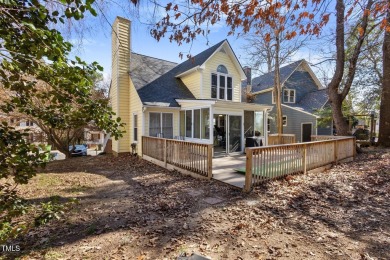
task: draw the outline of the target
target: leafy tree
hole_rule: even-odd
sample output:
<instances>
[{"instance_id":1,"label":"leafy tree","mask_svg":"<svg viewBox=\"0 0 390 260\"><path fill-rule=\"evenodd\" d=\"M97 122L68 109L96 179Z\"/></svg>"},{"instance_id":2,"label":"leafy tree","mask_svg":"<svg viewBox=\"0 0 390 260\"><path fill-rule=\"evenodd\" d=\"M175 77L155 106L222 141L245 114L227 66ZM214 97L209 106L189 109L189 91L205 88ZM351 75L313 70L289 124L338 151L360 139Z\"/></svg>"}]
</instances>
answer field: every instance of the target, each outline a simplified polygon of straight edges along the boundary
<instances>
[{"instance_id":1,"label":"leafy tree","mask_svg":"<svg viewBox=\"0 0 390 260\"><path fill-rule=\"evenodd\" d=\"M106 101L92 100L93 91L92 76L97 71L102 69L97 63L87 64L77 57L73 60L68 58L72 45L64 40L59 31L51 28L50 24L63 23L67 19L81 20L86 12L96 15L96 11L92 8L93 0L60 0L55 2L64 6L62 13L57 10L49 11L45 6L51 1L21 0L7 0L0 3L0 93L8 93L7 97L0 103L0 110L3 114L20 113L33 118L52 130L66 130L78 125L92 121L101 128L111 133L116 138L121 137L120 120L114 121L110 119L113 114ZM39 148L26 143L24 136L29 133L20 133L3 122L0 126L0 178L7 182L0 187L0 242L12 238L34 226L44 223L49 219L58 217L58 213L68 205L58 205L52 202L41 205L30 205L17 196L15 187L19 184L24 184L35 175L38 167L44 167L46 154L39 152ZM25 224L21 223L19 217L34 209L34 213L28 214L30 221Z\"/></svg>"}]
</instances>

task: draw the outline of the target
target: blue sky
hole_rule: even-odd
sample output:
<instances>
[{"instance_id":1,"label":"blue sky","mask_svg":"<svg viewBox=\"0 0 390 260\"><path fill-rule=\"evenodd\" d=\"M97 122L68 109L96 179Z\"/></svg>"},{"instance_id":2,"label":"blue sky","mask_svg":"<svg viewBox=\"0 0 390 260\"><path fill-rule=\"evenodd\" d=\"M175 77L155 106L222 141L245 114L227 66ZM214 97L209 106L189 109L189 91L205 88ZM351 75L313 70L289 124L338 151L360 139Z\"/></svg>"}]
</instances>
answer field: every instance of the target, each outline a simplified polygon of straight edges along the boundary
<instances>
[{"instance_id":1,"label":"blue sky","mask_svg":"<svg viewBox=\"0 0 390 260\"><path fill-rule=\"evenodd\" d=\"M227 36L229 30L221 23L210 28L210 33L207 39L203 36L199 36L192 44L184 44L180 47L174 42L170 43L168 39L164 38L158 42L149 34L150 26L141 23L147 21L145 17L149 17L151 10L150 6L142 7L139 10L139 20L133 10L119 6L97 6L104 11L104 16L96 17L87 17L80 27L93 27L82 34L82 44L80 48L76 48L72 55L76 55L88 62L96 61L104 67L104 76L108 78L111 73L111 25L114 21L116 16L122 16L132 21L132 33L131 37L132 51L138 53L162 59L180 63L184 61L187 53L194 55L223 40L228 39L242 66L247 65L247 57L245 51L242 46L246 43L242 36L240 39L235 36ZM299 51L291 60L296 60L304 58L311 62L316 62L318 59L318 55L313 54L313 52L306 48ZM79 38L75 34L71 34L71 42L77 42ZM178 55L181 51L184 55L182 60Z\"/></svg>"}]
</instances>

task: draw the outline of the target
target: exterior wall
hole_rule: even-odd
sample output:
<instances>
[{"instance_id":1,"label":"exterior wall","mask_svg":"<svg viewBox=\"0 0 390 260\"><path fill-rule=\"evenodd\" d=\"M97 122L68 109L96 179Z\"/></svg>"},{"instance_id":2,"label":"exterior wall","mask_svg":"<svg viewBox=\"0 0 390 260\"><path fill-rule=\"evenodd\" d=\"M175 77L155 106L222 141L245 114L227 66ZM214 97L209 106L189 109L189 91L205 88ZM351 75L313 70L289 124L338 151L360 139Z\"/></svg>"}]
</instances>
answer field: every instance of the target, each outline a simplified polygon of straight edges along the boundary
<instances>
[{"instance_id":1,"label":"exterior wall","mask_svg":"<svg viewBox=\"0 0 390 260\"><path fill-rule=\"evenodd\" d=\"M287 117L287 126L283 126L283 133L288 134L295 134L296 140L297 142L301 142L302 128L302 123L312 123L312 134L315 135L316 133L316 117L312 115L302 112L283 106L282 107L282 115ZM270 133L277 133L276 122L275 120L276 116L276 108L275 105L269 116L272 117L270 127Z\"/></svg>"},{"instance_id":2,"label":"exterior wall","mask_svg":"<svg viewBox=\"0 0 390 260\"><path fill-rule=\"evenodd\" d=\"M130 83L130 116L129 120L130 124L128 130L130 138L130 145L133 143L137 143L137 152L140 156L142 152L142 143L143 127L142 129L144 117L142 110L142 103L134 86L131 80ZM134 114L137 114L137 129L138 141L134 141L134 122L133 118Z\"/></svg>"},{"instance_id":3,"label":"exterior wall","mask_svg":"<svg viewBox=\"0 0 390 260\"><path fill-rule=\"evenodd\" d=\"M150 112L169 113L173 113L173 136L179 136L180 134L180 110L178 109L173 109L158 107L153 108L149 107L148 107L144 113L144 134L145 136L149 136L149 114Z\"/></svg>"},{"instance_id":4,"label":"exterior wall","mask_svg":"<svg viewBox=\"0 0 390 260\"><path fill-rule=\"evenodd\" d=\"M255 103L259 104L263 104L272 105L272 91L270 91L260 94L256 95L254 102Z\"/></svg>"},{"instance_id":5,"label":"exterior wall","mask_svg":"<svg viewBox=\"0 0 390 260\"><path fill-rule=\"evenodd\" d=\"M129 131L130 121L130 109L129 105L130 101L130 77L128 73L130 66L130 21L118 17L113 24L112 41L112 82L110 90L110 99L113 110L119 118L120 116L124 124L125 122L125 132L119 142L113 139L112 146L113 152L117 154L119 153L130 152L130 136Z\"/></svg>"},{"instance_id":6,"label":"exterior wall","mask_svg":"<svg viewBox=\"0 0 390 260\"><path fill-rule=\"evenodd\" d=\"M283 89L287 88L288 89L295 89L296 99L296 103L300 102L300 101L306 94L310 92L317 91L318 87L314 81L309 73L305 71L301 71L297 70L292 74L284 84Z\"/></svg>"},{"instance_id":7,"label":"exterior wall","mask_svg":"<svg viewBox=\"0 0 390 260\"><path fill-rule=\"evenodd\" d=\"M229 75L232 76L233 84L233 96L232 100L235 102L241 102L241 77L239 72L229 55L221 52L216 52L209 61L206 62L205 68L202 72L203 85L201 99L211 99L211 74L217 70L218 65L222 65L226 66Z\"/></svg>"},{"instance_id":8,"label":"exterior wall","mask_svg":"<svg viewBox=\"0 0 390 260\"><path fill-rule=\"evenodd\" d=\"M181 79L183 82L197 99L200 99L201 97L201 76L202 78L201 72L197 71L195 71L190 74L183 77L181 77Z\"/></svg>"}]
</instances>

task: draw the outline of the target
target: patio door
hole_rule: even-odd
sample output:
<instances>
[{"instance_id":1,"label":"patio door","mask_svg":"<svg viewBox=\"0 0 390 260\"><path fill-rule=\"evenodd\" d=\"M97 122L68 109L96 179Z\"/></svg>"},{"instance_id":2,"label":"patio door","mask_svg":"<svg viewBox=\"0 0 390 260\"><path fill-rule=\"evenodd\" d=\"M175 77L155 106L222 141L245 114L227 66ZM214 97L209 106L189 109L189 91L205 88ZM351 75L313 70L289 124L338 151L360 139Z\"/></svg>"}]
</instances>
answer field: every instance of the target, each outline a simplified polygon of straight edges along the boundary
<instances>
[{"instance_id":1,"label":"patio door","mask_svg":"<svg viewBox=\"0 0 390 260\"><path fill-rule=\"evenodd\" d=\"M242 116L237 116L229 115L228 126L228 153L241 152L242 150L242 144L241 146L242 138Z\"/></svg>"}]
</instances>

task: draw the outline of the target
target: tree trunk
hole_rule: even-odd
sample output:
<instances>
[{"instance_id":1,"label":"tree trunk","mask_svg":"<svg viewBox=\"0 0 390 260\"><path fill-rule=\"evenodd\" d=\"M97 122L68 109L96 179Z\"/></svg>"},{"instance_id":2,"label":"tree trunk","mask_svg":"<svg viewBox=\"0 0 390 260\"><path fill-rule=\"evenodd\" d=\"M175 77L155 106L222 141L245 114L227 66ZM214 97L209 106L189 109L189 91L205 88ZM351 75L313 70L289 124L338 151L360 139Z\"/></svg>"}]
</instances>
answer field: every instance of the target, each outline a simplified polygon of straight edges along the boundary
<instances>
[{"instance_id":1,"label":"tree trunk","mask_svg":"<svg viewBox=\"0 0 390 260\"><path fill-rule=\"evenodd\" d=\"M275 64L274 83L275 81L274 89L276 96L276 107L277 111L276 116L277 129L278 133L278 140L279 144L281 143L281 139L282 139L281 135L283 134L282 111L281 100L281 94L280 71L279 55L280 53L280 32L279 30L275 30Z\"/></svg>"},{"instance_id":2,"label":"tree trunk","mask_svg":"<svg viewBox=\"0 0 390 260\"><path fill-rule=\"evenodd\" d=\"M385 28L385 32L383 44L383 75L382 88L380 110L379 133L379 141L378 139L379 144L386 147L390 147L390 32L388 31L389 27ZM386 16L387 16L387 23L390 24L390 12L388 8ZM388 0L388 4L390 7L390 0Z\"/></svg>"},{"instance_id":3,"label":"tree trunk","mask_svg":"<svg viewBox=\"0 0 390 260\"><path fill-rule=\"evenodd\" d=\"M339 92L339 87L341 83L344 73L345 51L344 42L345 44L344 27L344 18L345 6L343 0L337 0L336 9L336 51L336 70L333 76L331 81L328 86L328 92L330 105L331 105L334 124L338 135L347 135L348 131L348 125L343 115L342 110L342 102L343 100Z\"/></svg>"}]
</instances>

